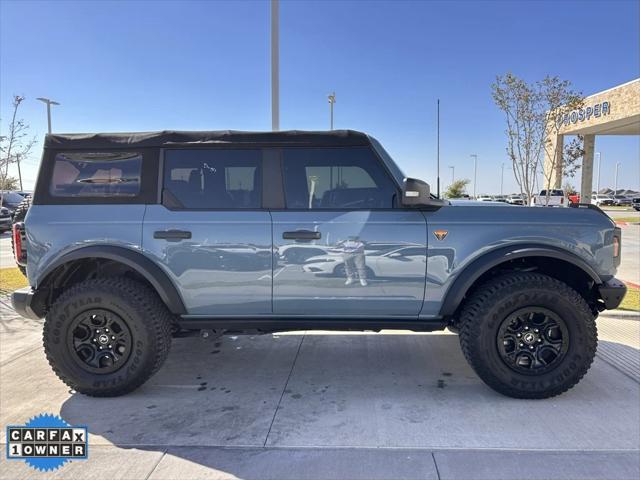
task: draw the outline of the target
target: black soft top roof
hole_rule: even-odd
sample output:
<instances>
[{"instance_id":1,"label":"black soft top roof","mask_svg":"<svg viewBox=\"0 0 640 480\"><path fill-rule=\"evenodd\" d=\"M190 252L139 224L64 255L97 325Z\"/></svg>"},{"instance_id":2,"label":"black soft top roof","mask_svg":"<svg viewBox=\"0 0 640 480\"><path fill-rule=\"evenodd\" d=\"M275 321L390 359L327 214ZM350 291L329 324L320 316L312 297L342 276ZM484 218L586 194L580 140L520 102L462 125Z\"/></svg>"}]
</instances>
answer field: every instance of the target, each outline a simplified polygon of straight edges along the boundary
<instances>
[{"instance_id":1,"label":"black soft top roof","mask_svg":"<svg viewBox=\"0 0 640 480\"><path fill-rule=\"evenodd\" d=\"M368 145L370 141L367 135L361 132L350 130L318 131L304 131L252 132L228 130L224 131L168 131L148 132L52 134L46 135L44 144L45 148L75 148L79 149L102 148L164 147L175 145L228 144L275 144L338 146L345 146Z\"/></svg>"}]
</instances>

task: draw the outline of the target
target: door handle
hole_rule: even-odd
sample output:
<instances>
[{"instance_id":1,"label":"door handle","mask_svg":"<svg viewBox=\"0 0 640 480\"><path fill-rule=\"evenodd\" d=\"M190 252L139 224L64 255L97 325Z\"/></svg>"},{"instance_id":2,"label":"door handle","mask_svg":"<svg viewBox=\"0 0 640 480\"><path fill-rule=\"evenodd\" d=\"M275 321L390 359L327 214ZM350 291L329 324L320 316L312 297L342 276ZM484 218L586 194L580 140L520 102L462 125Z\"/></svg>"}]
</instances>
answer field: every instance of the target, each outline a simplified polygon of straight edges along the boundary
<instances>
[{"instance_id":1,"label":"door handle","mask_svg":"<svg viewBox=\"0 0 640 480\"><path fill-rule=\"evenodd\" d=\"M175 230L166 230L164 231L154 231L154 239L161 239L166 240L171 242L175 242L179 241L183 239L191 239L193 234L189 231Z\"/></svg>"},{"instance_id":2,"label":"door handle","mask_svg":"<svg viewBox=\"0 0 640 480\"><path fill-rule=\"evenodd\" d=\"M291 240L304 240L302 241L319 240L321 237L321 232L306 230L299 230L293 231L283 232L282 239Z\"/></svg>"}]
</instances>

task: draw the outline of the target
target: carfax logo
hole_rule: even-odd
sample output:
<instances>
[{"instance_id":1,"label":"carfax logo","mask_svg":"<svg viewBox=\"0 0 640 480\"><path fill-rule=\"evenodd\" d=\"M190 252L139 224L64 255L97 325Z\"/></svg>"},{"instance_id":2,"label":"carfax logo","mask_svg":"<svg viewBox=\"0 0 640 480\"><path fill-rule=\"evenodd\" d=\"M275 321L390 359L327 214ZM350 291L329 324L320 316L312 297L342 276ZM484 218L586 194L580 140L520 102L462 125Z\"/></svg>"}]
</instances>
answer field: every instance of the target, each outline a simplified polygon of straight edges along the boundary
<instances>
[{"instance_id":1,"label":"carfax logo","mask_svg":"<svg viewBox=\"0 0 640 480\"><path fill-rule=\"evenodd\" d=\"M55 470L70 460L87 459L88 451L88 440L86 427L73 427L56 415L42 414L33 418L23 426L7 426L7 459L12 460L25 460L28 465L41 471Z\"/></svg>"}]
</instances>

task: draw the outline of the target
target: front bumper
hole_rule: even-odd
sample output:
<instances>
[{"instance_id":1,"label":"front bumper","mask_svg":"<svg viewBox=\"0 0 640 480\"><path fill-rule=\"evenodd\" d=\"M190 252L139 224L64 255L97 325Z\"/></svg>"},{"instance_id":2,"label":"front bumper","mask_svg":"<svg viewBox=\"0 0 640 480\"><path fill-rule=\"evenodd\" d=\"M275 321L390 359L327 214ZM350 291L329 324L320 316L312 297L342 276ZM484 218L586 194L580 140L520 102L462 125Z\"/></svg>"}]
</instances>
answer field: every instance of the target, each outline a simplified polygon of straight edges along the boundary
<instances>
[{"instance_id":1,"label":"front bumper","mask_svg":"<svg viewBox=\"0 0 640 480\"><path fill-rule=\"evenodd\" d=\"M25 288L17 290L12 293L11 300L14 310L20 315L27 318L35 320L42 318L42 316L37 313L32 306L34 302L34 293L32 287L25 287Z\"/></svg>"},{"instance_id":2,"label":"front bumper","mask_svg":"<svg viewBox=\"0 0 640 480\"><path fill-rule=\"evenodd\" d=\"M10 230L12 225L12 220L10 216L6 216L8 217L0 217L0 230Z\"/></svg>"},{"instance_id":3,"label":"front bumper","mask_svg":"<svg viewBox=\"0 0 640 480\"><path fill-rule=\"evenodd\" d=\"M627 291L627 286L622 282L615 278L613 278L598 286L599 295L604 304L606 310L616 309L621 303Z\"/></svg>"}]
</instances>

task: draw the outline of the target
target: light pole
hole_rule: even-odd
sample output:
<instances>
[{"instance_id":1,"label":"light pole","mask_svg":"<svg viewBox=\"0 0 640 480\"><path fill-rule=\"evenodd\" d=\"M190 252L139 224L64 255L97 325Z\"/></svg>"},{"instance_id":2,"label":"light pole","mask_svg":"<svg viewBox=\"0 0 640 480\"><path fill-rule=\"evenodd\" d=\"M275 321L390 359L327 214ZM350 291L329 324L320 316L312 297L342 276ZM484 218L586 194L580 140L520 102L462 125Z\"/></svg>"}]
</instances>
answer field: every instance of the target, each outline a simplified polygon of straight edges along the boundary
<instances>
[{"instance_id":1,"label":"light pole","mask_svg":"<svg viewBox=\"0 0 640 480\"><path fill-rule=\"evenodd\" d=\"M618 194L617 193L618 181L618 172L620 164L620 162L616 162L615 174L614 191L614 195Z\"/></svg>"},{"instance_id":2,"label":"light pole","mask_svg":"<svg viewBox=\"0 0 640 480\"><path fill-rule=\"evenodd\" d=\"M334 105L336 101L335 91L328 95L328 101L330 105L330 130L333 130L334 120Z\"/></svg>"},{"instance_id":3,"label":"light pole","mask_svg":"<svg viewBox=\"0 0 640 480\"><path fill-rule=\"evenodd\" d=\"M38 97L37 100L41 101L47 105L47 109L48 129L48 133L50 134L52 133L51 120L51 105L59 105L61 104L57 102L43 97Z\"/></svg>"},{"instance_id":4,"label":"light pole","mask_svg":"<svg viewBox=\"0 0 640 480\"><path fill-rule=\"evenodd\" d=\"M271 92L272 100L272 131L279 131L279 0L271 0Z\"/></svg>"},{"instance_id":5,"label":"light pole","mask_svg":"<svg viewBox=\"0 0 640 480\"><path fill-rule=\"evenodd\" d=\"M601 156L600 152L596 152L597 157L597 176L596 191L596 195L598 195L600 190L600 176Z\"/></svg>"},{"instance_id":6,"label":"light pole","mask_svg":"<svg viewBox=\"0 0 640 480\"><path fill-rule=\"evenodd\" d=\"M505 164L506 163L502 162L501 167L501 175L500 192L501 197L503 194L503 189L504 171Z\"/></svg>"},{"instance_id":7,"label":"light pole","mask_svg":"<svg viewBox=\"0 0 640 480\"><path fill-rule=\"evenodd\" d=\"M476 195L477 177L477 161L478 155L476 154L471 154L470 156L474 158L474 176L473 195L474 199L476 199Z\"/></svg>"},{"instance_id":8,"label":"light pole","mask_svg":"<svg viewBox=\"0 0 640 480\"><path fill-rule=\"evenodd\" d=\"M437 195L436 193L437 198L440 198L440 99L437 99Z\"/></svg>"},{"instance_id":9,"label":"light pole","mask_svg":"<svg viewBox=\"0 0 640 480\"><path fill-rule=\"evenodd\" d=\"M452 179L451 182L453 184L455 180L455 166L449 166L448 168L452 169L451 170Z\"/></svg>"}]
</instances>

